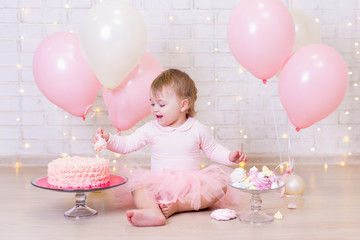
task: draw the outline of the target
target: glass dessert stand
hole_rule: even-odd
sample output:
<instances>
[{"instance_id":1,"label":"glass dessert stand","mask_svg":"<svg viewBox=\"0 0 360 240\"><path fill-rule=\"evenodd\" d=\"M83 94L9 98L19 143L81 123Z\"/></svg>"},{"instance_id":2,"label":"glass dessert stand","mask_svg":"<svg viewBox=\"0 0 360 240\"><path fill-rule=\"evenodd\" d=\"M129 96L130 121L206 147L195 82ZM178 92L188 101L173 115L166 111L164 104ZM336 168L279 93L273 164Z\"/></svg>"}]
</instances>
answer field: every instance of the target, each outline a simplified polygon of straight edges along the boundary
<instances>
[{"instance_id":1,"label":"glass dessert stand","mask_svg":"<svg viewBox=\"0 0 360 240\"><path fill-rule=\"evenodd\" d=\"M243 221L248 222L252 224L259 224L273 221L274 217L273 216L266 213L261 210L262 201L260 195L261 193L265 193L280 189L284 187L285 186L284 184L276 188L271 189L255 190L248 189L235 186L230 183L229 182L229 186L240 190L247 193L250 193L251 195L250 203L251 207L250 211L247 213L239 216L240 221Z\"/></svg>"},{"instance_id":2,"label":"glass dessert stand","mask_svg":"<svg viewBox=\"0 0 360 240\"><path fill-rule=\"evenodd\" d=\"M77 189L69 188L59 188L49 185L47 181L47 177L38 178L31 181L31 184L36 187L49 190L64 192L75 192L75 206L69 210L64 213L65 217L77 218L91 216L96 215L97 211L91 208L86 205L86 196L85 192L91 192L95 191L104 190L122 185L126 183L127 179L123 177L116 175L111 175L109 184L105 186L93 188L80 188L82 189L76 188Z\"/></svg>"}]
</instances>

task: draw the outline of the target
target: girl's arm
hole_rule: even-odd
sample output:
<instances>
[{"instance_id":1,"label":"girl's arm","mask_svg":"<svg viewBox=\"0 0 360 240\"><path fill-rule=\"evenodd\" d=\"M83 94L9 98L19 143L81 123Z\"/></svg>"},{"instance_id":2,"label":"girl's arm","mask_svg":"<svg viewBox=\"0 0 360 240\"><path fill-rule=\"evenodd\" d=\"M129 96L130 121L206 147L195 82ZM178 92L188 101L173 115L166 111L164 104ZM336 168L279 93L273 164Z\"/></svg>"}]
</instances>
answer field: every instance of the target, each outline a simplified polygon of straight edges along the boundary
<instances>
[{"instance_id":1,"label":"girl's arm","mask_svg":"<svg viewBox=\"0 0 360 240\"><path fill-rule=\"evenodd\" d=\"M127 154L128 153L133 152L141 148L150 142L150 138L151 134L149 132L149 123L147 123L139 128L133 133L130 135L126 136L122 136L109 134L109 137L107 143L107 149L111 151L123 154Z\"/></svg>"},{"instance_id":2,"label":"girl's arm","mask_svg":"<svg viewBox=\"0 0 360 240\"><path fill-rule=\"evenodd\" d=\"M238 163L242 161L247 161L247 158L245 154L239 149L231 151L216 142L212 135L209 132L205 126L201 124L199 124L199 129L201 144L200 143L201 148L206 156L211 160L222 164L228 165L232 165Z\"/></svg>"}]
</instances>

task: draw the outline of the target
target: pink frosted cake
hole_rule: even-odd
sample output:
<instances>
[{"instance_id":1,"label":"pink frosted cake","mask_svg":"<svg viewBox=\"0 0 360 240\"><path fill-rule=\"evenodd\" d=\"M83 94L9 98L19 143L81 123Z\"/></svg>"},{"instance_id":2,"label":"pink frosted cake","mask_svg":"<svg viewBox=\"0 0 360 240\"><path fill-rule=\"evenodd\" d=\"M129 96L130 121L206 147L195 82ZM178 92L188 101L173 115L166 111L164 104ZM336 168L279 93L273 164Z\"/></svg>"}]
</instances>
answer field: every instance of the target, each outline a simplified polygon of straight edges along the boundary
<instances>
[{"instance_id":1,"label":"pink frosted cake","mask_svg":"<svg viewBox=\"0 0 360 240\"><path fill-rule=\"evenodd\" d=\"M89 188L100 187L108 185L110 181L110 165L109 161L103 158L96 158L73 156L75 157L68 157L56 159L52 161L48 164L48 183L54 187L63 188Z\"/></svg>"}]
</instances>

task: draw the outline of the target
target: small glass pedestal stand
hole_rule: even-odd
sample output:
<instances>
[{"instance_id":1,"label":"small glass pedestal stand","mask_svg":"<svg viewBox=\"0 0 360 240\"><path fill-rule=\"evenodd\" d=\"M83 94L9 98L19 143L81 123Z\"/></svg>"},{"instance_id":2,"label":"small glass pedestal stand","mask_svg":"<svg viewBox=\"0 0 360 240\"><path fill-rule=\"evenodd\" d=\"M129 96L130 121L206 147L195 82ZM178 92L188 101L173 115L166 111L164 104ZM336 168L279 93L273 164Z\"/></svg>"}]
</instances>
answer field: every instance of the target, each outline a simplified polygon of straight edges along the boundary
<instances>
[{"instance_id":1,"label":"small glass pedestal stand","mask_svg":"<svg viewBox=\"0 0 360 240\"><path fill-rule=\"evenodd\" d=\"M262 193L266 193L272 191L277 190L285 186L283 185L282 185L277 188L272 189L256 190L247 189L235 186L230 183L229 186L251 194L250 204L251 206L250 211L245 214L239 216L239 220L242 221L248 222L252 224L258 224L270 222L274 220L273 216L266 213L261 210L262 201L260 195Z\"/></svg>"},{"instance_id":2,"label":"small glass pedestal stand","mask_svg":"<svg viewBox=\"0 0 360 240\"><path fill-rule=\"evenodd\" d=\"M123 177L116 175L110 175L110 183L107 185L102 187L90 188L75 189L69 188L59 188L49 185L47 181L47 177L38 178L31 181L31 184L36 187L49 190L64 192L75 192L75 206L69 210L64 213L64 217L74 218L78 218L92 216L97 214L97 211L91 208L86 205L86 196L85 192L90 192L104 190L122 185L126 183L127 179Z\"/></svg>"},{"instance_id":3,"label":"small glass pedestal stand","mask_svg":"<svg viewBox=\"0 0 360 240\"><path fill-rule=\"evenodd\" d=\"M64 213L64 216L67 217L74 217L76 218L81 217L85 217L95 215L97 214L97 211L91 208L86 205L86 196L84 192L76 192L75 197L75 206L69 210Z\"/></svg>"}]
</instances>

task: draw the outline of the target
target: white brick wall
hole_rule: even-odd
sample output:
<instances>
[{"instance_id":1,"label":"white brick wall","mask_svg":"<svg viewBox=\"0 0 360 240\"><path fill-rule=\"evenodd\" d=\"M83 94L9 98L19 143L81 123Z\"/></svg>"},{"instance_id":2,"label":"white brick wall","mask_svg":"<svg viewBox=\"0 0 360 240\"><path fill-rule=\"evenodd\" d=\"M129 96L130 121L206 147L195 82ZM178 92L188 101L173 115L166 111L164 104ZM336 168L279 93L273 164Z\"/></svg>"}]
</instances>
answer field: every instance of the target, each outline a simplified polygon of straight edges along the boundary
<instances>
[{"instance_id":1,"label":"white brick wall","mask_svg":"<svg viewBox=\"0 0 360 240\"><path fill-rule=\"evenodd\" d=\"M307 163L325 162L323 155L341 156L333 161L359 162L353 158L360 154L360 55L356 51L360 50L360 0L282 0L286 6L300 9L320 20L323 42L337 49L343 56L351 73L347 94L339 109L325 119L298 133L290 123L278 97L276 77L272 79L265 86L239 65L231 54L226 39L226 26L232 10L239 1L233 0L128 0L142 16L146 25L148 34L147 51L153 54L162 64L164 68L179 68L188 72L198 84L199 96L196 106L198 112L197 118L209 127L218 141L229 148L242 147L252 160L268 158L278 162L281 155L284 160L289 155ZM43 164L62 153L86 155L94 155L91 145L90 139L97 126L104 126L112 129L100 91L94 105L101 111L92 118L83 121L54 106L41 94L36 85L32 73L32 60L35 49L46 36L59 31L72 31L78 34L79 26L86 12L100 0L0 0L0 165L10 165L17 161L23 164ZM152 118L148 117L123 134L129 134L138 126ZM150 152L147 147L131 156L141 156ZM100 154L112 158L112 153L105 152Z\"/></svg>"}]
</instances>

